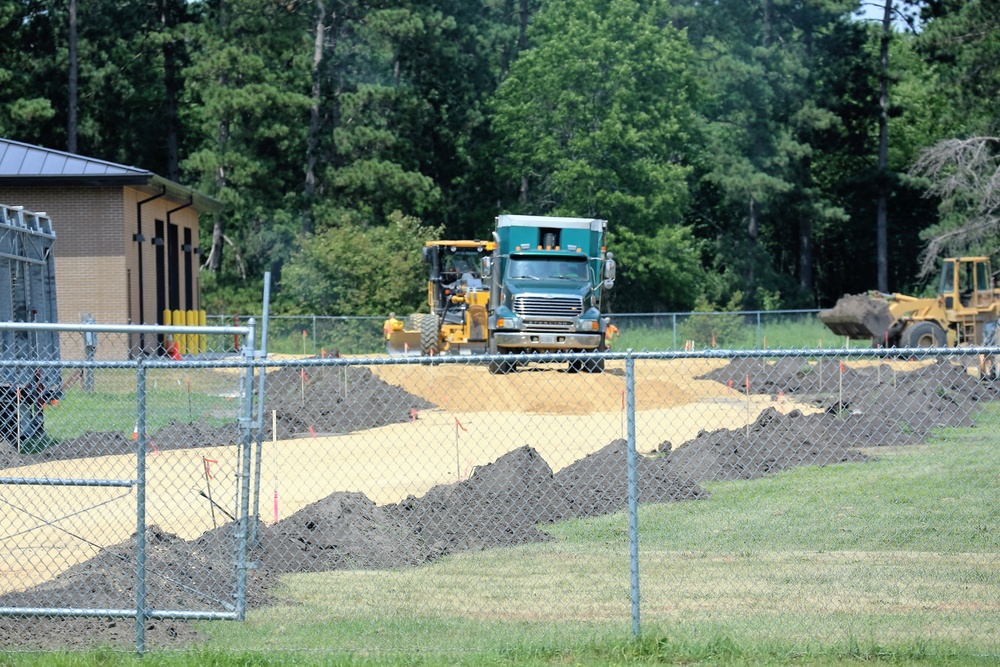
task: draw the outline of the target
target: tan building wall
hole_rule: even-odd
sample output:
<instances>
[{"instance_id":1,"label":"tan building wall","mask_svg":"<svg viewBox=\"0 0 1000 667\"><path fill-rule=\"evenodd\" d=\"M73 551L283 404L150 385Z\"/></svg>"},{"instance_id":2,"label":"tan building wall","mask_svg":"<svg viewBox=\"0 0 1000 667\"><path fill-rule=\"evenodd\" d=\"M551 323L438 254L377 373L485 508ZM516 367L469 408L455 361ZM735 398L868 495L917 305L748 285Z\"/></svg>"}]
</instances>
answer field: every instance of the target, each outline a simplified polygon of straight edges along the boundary
<instances>
[{"instance_id":1,"label":"tan building wall","mask_svg":"<svg viewBox=\"0 0 1000 667\"><path fill-rule=\"evenodd\" d=\"M198 246L198 212L183 201L167 197L152 199L150 194L133 187L0 187L0 203L47 213L57 234L54 249L59 321L65 323L79 323L86 313L103 324L162 324L161 305L182 310L198 310L201 306L198 270L200 256L193 253ZM157 340L144 341L146 349L156 346ZM140 233L144 240L138 244L134 239ZM66 340L69 348L78 347L70 340ZM157 231L164 244L158 246ZM190 241L190 249L183 248L186 241Z\"/></svg>"}]
</instances>

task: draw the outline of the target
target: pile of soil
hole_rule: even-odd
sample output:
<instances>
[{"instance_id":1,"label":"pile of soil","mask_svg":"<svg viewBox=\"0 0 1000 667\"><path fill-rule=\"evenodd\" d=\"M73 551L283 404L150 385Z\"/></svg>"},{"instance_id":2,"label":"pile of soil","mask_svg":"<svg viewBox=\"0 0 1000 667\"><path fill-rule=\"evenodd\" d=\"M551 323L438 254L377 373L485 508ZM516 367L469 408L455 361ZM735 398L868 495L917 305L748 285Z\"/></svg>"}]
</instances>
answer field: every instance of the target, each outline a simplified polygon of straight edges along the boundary
<instances>
[{"instance_id":1,"label":"pile of soil","mask_svg":"<svg viewBox=\"0 0 1000 667\"><path fill-rule=\"evenodd\" d=\"M980 404L1000 397L1000 384L979 380L965 369L976 362L974 358L953 357L948 360L934 359L912 370L898 371L888 364L857 368L832 360L809 364L800 358L785 358L762 365L760 359L738 359L724 367L706 374L706 378L746 391L747 377L751 393L769 393L775 401L788 400L821 408L824 412L791 421L779 420L759 436L783 448L800 448L805 442L856 448L909 445L925 442L932 430L947 427L970 427L974 425L974 414Z\"/></svg>"},{"instance_id":2,"label":"pile of soil","mask_svg":"<svg viewBox=\"0 0 1000 667\"><path fill-rule=\"evenodd\" d=\"M277 438L282 439L308 434L312 435L341 434L409 421L412 409L420 411L434 407L433 403L407 392L400 387L384 382L366 367L328 367L284 368L267 373L265 414L276 412ZM265 423L264 439L272 439L270 418Z\"/></svg>"},{"instance_id":3,"label":"pile of soil","mask_svg":"<svg viewBox=\"0 0 1000 667\"><path fill-rule=\"evenodd\" d=\"M594 517L626 508L626 441L617 440L555 474L533 448L523 446L474 471L468 480L434 487L421 497L410 497L394 505L378 506L361 493L337 492L270 526L258 526L259 544L252 549L248 605L270 605L277 577L283 573L415 566L457 552L551 540L540 526L573 517ZM795 358L765 363L758 358L735 361L705 378L752 393L770 392L775 401L794 399L820 408L815 415L766 409L749 428L708 432L677 446L662 442L656 455L636 459L641 504L705 498L704 481L753 479L801 465L823 465L871 460L871 447L923 443L932 428L973 425L972 412L982 402L998 398L997 386L971 378L960 365L938 360L910 372L895 372L888 366L854 369L830 361L819 367ZM232 592L216 588L215 578L231 557L233 526L229 524L190 542L150 529L150 602L159 608L218 609ZM133 539L73 568L37 589L0 597L0 605L37 604L41 592L68 605L129 607L132 602ZM72 648L102 643L134 644L134 621L101 619L0 618L0 642L5 645ZM180 621L150 621L146 645L179 647L198 639L190 624ZM321 410L301 418L290 390L283 406L285 424L316 424ZM370 378L372 396L400 390ZM363 406L386 419L397 417L370 403ZM309 382L337 380L316 372ZM231 585L231 572L218 578Z\"/></svg>"}]
</instances>

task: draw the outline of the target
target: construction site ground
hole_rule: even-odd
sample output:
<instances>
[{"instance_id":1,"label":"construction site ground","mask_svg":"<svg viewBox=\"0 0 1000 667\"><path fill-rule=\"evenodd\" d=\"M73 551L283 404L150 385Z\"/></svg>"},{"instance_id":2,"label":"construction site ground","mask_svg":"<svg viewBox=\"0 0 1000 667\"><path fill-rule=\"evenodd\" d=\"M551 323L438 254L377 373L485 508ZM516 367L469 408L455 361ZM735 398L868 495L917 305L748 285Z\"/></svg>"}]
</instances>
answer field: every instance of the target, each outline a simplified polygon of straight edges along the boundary
<instances>
[{"instance_id":1,"label":"construction site ground","mask_svg":"<svg viewBox=\"0 0 1000 667\"><path fill-rule=\"evenodd\" d=\"M328 410L306 395L306 380L299 369L269 370L267 413L274 416L275 429L267 428L261 460L262 493L276 505L265 502L250 584L250 607L267 604L278 576L286 572L425 564L447 553L549 539L539 527L550 521L617 512L625 506L624 438L627 434L624 361L613 361L604 373L568 373L563 366L529 366L509 375L490 375L483 364L373 366L349 377L336 368L312 369L308 375L308 396L341 396L344 409ZM841 365L835 361L804 367L802 359L744 359L641 360L635 364L635 425L640 453L639 473L641 503L703 498L705 481L754 478L800 465L866 461L878 447L923 443L933 427L972 425L973 406L996 397L995 385L975 380L962 364L939 361ZM147 490L151 499L177 498L167 508L150 503L150 570L196 558L233 531L224 516L198 497L204 487L204 458L216 461L216 498L230 498L238 462L229 431L196 424L179 424L151 435ZM74 547L64 534L39 526L35 540L40 546L59 544L59 567L29 557L4 565L0 606L16 606L39 587L59 590L65 606L102 606L108 603L86 575L97 566L121 570L117 585L129 592L134 538ZM135 474L134 443L120 434L90 434L34 457L22 456L0 443L0 470L7 476L73 478L89 467L86 456L100 454L100 470L124 480ZM134 641L134 622L102 618L0 619L0 640L52 648ZM86 514L91 536L126 536L135 531L134 495L121 498L121 510ZM87 488L65 494L56 489L37 503L57 515L106 501L107 490ZM151 622L147 640L153 645L181 645L198 640L193 625L180 621ZM172 604L184 605L184 590L159 591L154 583L151 595L169 595ZM0 534L12 534L16 517L6 511L0 519ZM365 423L357 423L350 402L370 407Z\"/></svg>"}]
</instances>

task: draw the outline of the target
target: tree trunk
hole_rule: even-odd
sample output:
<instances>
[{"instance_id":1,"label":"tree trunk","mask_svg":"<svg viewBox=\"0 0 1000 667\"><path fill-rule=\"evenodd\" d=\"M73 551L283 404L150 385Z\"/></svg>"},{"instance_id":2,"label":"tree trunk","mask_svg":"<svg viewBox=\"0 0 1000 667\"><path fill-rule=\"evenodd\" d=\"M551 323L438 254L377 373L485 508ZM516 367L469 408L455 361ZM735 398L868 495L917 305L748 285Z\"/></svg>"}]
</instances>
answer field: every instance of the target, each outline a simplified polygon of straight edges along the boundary
<instances>
[{"instance_id":1,"label":"tree trunk","mask_svg":"<svg viewBox=\"0 0 1000 667\"><path fill-rule=\"evenodd\" d=\"M757 255L757 250L759 242L759 213L755 198L752 194L749 199L748 214L748 222L747 233L750 247L748 255L749 259L747 273L747 292L752 292L755 288L755 263Z\"/></svg>"},{"instance_id":2,"label":"tree trunk","mask_svg":"<svg viewBox=\"0 0 1000 667\"><path fill-rule=\"evenodd\" d=\"M889 97L888 92L888 63L889 43L891 35L892 0L885 0L880 47L880 95L879 140L877 183L878 193L876 232L877 240L877 289L882 292L888 292L887 201L889 185L887 175Z\"/></svg>"},{"instance_id":3,"label":"tree trunk","mask_svg":"<svg viewBox=\"0 0 1000 667\"><path fill-rule=\"evenodd\" d=\"M802 206L800 212L799 235L799 258L800 286L807 292L812 294L814 286L813 228L812 220L813 210L811 206ZM808 156L803 159L802 165L803 181L807 189L811 184L811 160Z\"/></svg>"},{"instance_id":4,"label":"tree trunk","mask_svg":"<svg viewBox=\"0 0 1000 667\"><path fill-rule=\"evenodd\" d=\"M325 39L326 6L323 0L316 0L316 18L312 76L310 119L307 141L307 153L305 183L306 209L303 219L303 233L310 233L313 229L312 203L315 196L316 180L315 168L317 160L318 143L322 86L321 75L321 65L323 58Z\"/></svg>"},{"instance_id":5,"label":"tree trunk","mask_svg":"<svg viewBox=\"0 0 1000 667\"><path fill-rule=\"evenodd\" d=\"M164 71L164 105L167 159L167 177L175 182L180 180L179 155L179 145L180 123L178 115L178 100L181 83L178 74L176 41L172 37L163 43ZM161 24L164 32L170 32L174 26L174 22L171 18L171 0L163 0L161 7Z\"/></svg>"},{"instance_id":6,"label":"tree trunk","mask_svg":"<svg viewBox=\"0 0 1000 667\"><path fill-rule=\"evenodd\" d=\"M78 69L77 34L77 0L70 0L69 4L68 49L68 81L67 104L67 152L76 153L78 149L77 140Z\"/></svg>"},{"instance_id":7,"label":"tree trunk","mask_svg":"<svg viewBox=\"0 0 1000 667\"><path fill-rule=\"evenodd\" d=\"M224 213L219 213L214 216L214 222L211 249L205 264L206 268L216 274L220 271L222 264L223 245L225 240L225 222ZM220 159L220 163L215 175L215 192L219 193L226 187L227 183L226 167L225 163L230 132L229 119L224 119L219 122L218 135L218 148ZM226 1L222 0L218 5L220 27L224 30L228 22ZM221 74L218 84L223 88L228 87L228 78L227 74Z\"/></svg>"},{"instance_id":8,"label":"tree trunk","mask_svg":"<svg viewBox=\"0 0 1000 667\"><path fill-rule=\"evenodd\" d=\"M518 53L527 49L528 45L527 31L531 16L531 10L529 6L529 0L520 0L519 9L519 26L518 49Z\"/></svg>"}]
</instances>

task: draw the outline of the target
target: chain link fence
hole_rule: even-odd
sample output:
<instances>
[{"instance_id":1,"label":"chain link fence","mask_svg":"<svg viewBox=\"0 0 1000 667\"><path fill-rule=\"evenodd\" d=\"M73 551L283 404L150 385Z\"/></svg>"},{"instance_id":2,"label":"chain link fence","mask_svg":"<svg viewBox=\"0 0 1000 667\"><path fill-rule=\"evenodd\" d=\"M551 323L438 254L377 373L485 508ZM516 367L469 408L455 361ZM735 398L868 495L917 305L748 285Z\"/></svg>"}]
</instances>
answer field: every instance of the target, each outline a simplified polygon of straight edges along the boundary
<instances>
[{"instance_id":1,"label":"chain link fence","mask_svg":"<svg viewBox=\"0 0 1000 667\"><path fill-rule=\"evenodd\" d=\"M609 315L621 334L612 346L616 349L679 350L730 349L810 349L844 345L843 339L835 337L818 319L819 310L776 310L772 311L628 313ZM385 350L381 332L384 317L348 316L269 316L270 331L268 347L271 352L308 355L359 355L376 354ZM241 326L248 318L237 315L209 315L207 323L218 326Z\"/></svg>"},{"instance_id":2,"label":"chain link fence","mask_svg":"<svg viewBox=\"0 0 1000 667\"><path fill-rule=\"evenodd\" d=\"M958 643L990 655L1000 655L1000 547L997 536L1000 424L998 385L981 372L994 350L838 350L611 352L601 373L571 372L576 355L517 357L513 373L490 375L486 357L340 357L328 348L295 354L235 356L228 347L176 360L60 361L66 382L57 404L45 408L45 441L0 444L0 552L0 643L44 651L107 644L126 650L182 650L192 646L253 651L428 652L569 647L591 641L661 633L675 641L723 637L792 645ZM72 379L80 371L93 372L93 390ZM138 508L136 480L145 479L145 509ZM147 553L143 564L135 557L141 534Z\"/></svg>"}]
</instances>

